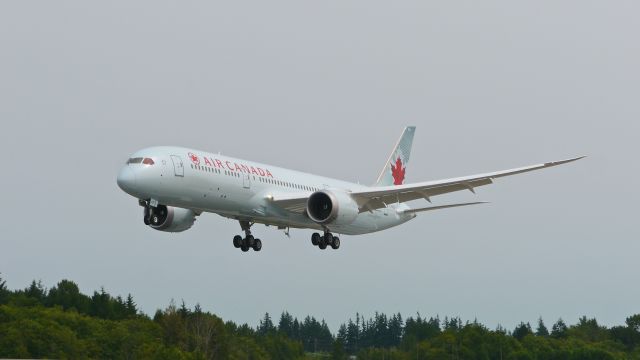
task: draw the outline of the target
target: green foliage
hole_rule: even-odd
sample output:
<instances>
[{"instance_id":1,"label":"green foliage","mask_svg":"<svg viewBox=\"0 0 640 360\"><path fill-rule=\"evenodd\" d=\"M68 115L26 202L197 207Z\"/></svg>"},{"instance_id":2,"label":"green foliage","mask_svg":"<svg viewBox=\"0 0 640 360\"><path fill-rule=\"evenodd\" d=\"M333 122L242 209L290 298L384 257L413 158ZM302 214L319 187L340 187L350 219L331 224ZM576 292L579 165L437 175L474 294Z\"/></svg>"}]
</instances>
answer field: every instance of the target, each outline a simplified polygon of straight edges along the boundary
<instances>
[{"instance_id":1,"label":"green foliage","mask_svg":"<svg viewBox=\"0 0 640 360\"><path fill-rule=\"evenodd\" d=\"M501 327L492 331L476 321L463 323L460 318L424 318L419 315L404 320L400 314L387 315L378 313L367 320L359 314L340 326L335 338L326 323L308 315L301 321L284 311L276 325L267 312L256 327L226 322L196 305L192 310L182 301L179 307L173 300L165 309L157 310L152 320L140 312L132 296L112 296L102 289L90 297L81 293L75 283L64 279L48 290L39 282L34 281L23 290L10 291L0 277L0 358L97 358L120 359L297 359L317 358L346 359L355 354L360 359L635 359L640 360L640 315L630 316L624 325L608 328L587 317L581 317L575 325L567 326L561 318L548 330L540 318L535 333L529 323L521 322L510 334Z\"/></svg>"},{"instance_id":2,"label":"green foliage","mask_svg":"<svg viewBox=\"0 0 640 360\"><path fill-rule=\"evenodd\" d=\"M627 318L626 321L627 326L637 332L640 332L640 314L636 314ZM1 289L1 284L0 287Z\"/></svg>"},{"instance_id":3,"label":"green foliage","mask_svg":"<svg viewBox=\"0 0 640 360\"><path fill-rule=\"evenodd\" d=\"M74 282L67 280L62 280L57 285L50 289L45 301L45 305L49 306L53 306L57 305L62 307L65 310L74 309L83 314L89 314L89 310L92 305L92 298L80 293L79 288Z\"/></svg>"},{"instance_id":4,"label":"green foliage","mask_svg":"<svg viewBox=\"0 0 640 360\"><path fill-rule=\"evenodd\" d=\"M347 358L347 354L344 348L344 345L342 340L336 340L334 343L331 358L333 360L344 360Z\"/></svg>"},{"instance_id":5,"label":"green foliage","mask_svg":"<svg viewBox=\"0 0 640 360\"><path fill-rule=\"evenodd\" d=\"M60 358L124 358L130 355L140 358L151 357L166 352L177 355L177 358L188 358L187 354L177 349L168 348L162 344L158 325L145 318L120 321L103 320L80 314L74 310L64 311L61 307L45 308L41 306L21 307L10 305L1 305L0 310L0 357L19 358L41 358L45 357Z\"/></svg>"}]
</instances>

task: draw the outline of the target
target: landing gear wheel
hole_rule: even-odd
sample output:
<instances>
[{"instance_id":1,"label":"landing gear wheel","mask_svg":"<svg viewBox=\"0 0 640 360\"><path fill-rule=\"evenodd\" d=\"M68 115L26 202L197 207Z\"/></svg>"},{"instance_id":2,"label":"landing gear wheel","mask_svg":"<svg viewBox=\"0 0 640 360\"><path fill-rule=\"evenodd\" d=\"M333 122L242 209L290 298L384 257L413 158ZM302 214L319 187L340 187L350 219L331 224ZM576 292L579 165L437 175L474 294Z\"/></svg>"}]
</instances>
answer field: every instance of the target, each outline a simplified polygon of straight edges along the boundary
<instances>
[{"instance_id":1,"label":"landing gear wheel","mask_svg":"<svg viewBox=\"0 0 640 360\"><path fill-rule=\"evenodd\" d=\"M328 244L327 245L327 241L323 238L321 238L320 243L319 241L318 247L322 250L326 249Z\"/></svg>"},{"instance_id":2,"label":"landing gear wheel","mask_svg":"<svg viewBox=\"0 0 640 360\"><path fill-rule=\"evenodd\" d=\"M311 241L314 246L318 246L318 245L320 242L321 237L319 233L313 233L311 237Z\"/></svg>"},{"instance_id":3,"label":"landing gear wheel","mask_svg":"<svg viewBox=\"0 0 640 360\"><path fill-rule=\"evenodd\" d=\"M239 235L235 235L233 239L233 244L235 248L240 248L242 245L242 240L243 240L241 236Z\"/></svg>"},{"instance_id":4,"label":"landing gear wheel","mask_svg":"<svg viewBox=\"0 0 640 360\"><path fill-rule=\"evenodd\" d=\"M245 239L244 241L246 246L249 247L253 247L255 243L255 240L253 236L252 235L248 235Z\"/></svg>"},{"instance_id":5,"label":"landing gear wheel","mask_svg":"<svg viewBox=\"0 0 640 360\"><path fill-rule=\"evenodd\" d=\"M235 236L233 242L235 247L241 249L241 251L246 252L252 249L256 252L262 250L262 243L260 239L256 239L251 234L250 228L254 224L249 221L245 220L240 220L240 225L245 235L244 239L239 235Z\"/></svg>"},{"instance_id":6,"label":"landing gear wheel","mask_svg":"<svg viewBox=\"0 0 640 360\"><path fill-rule=\"evenodd\" d=\"M262 243L260 239L255 239L254 242L253 246L253 250L257 252L261 250L262 247Z\"/></svg>"},{"instance_id":7,"label":"landing gear wheel","mask_svg":"<svg viewBox=\"0 0 640 360\"><path fill-rule=\"evenodd\" d=\"M144 210L144 214L143 221L146 226L150 225L150 211L148 206L145 206Z\"/></svg>"},{"instance_id":8,"label":"landing gear wheel","mask_svg":"<svg viewBox=\"0 0 640 360\"><path fill-rule=\"evenodd\" d=\"M340 241L339 237L335 236L334 236L332 240L331 247L334 249L338 249L340 246Z\"/></svg>"}]
</instances>

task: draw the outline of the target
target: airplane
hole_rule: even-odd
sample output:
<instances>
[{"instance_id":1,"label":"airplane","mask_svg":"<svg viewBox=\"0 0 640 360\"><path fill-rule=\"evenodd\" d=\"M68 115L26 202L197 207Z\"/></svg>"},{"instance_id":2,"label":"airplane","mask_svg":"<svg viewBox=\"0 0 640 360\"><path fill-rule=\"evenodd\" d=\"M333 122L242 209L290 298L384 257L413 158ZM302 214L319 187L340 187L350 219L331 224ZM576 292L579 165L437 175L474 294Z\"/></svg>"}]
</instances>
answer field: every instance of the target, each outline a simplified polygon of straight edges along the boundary
<instances>
[{"instance_id":1,"label":"airplane","mask_svg":"<svg viewBox=\"0 0 640 360\"><path fill-rule=\"evenodd\" d=\"M560 165L584 158L584 156L507 170L441 180L404 184L416 127L408 126L404 130L374 184L368 186L187 148L168 146L146 148L131 155L117 177L117 184L126 193L138 199L138 204L144 208L143 223L155 230L170 232L182 232L192 227L197 217L206 212L213 213L238 221L245 236L234 235L232 244L244 252L262 250L262 241L251 234L251 227L257 223L276 227L289 233L290 228L318 230L311 235L311 243L321 249L340 247L340 238L333 233L349 235L367 234L395 227L415 218L419 213L449 208L483 204L479 201L417 208L412 208L405 202L422 199L431 203L432 197L458 191L470 191L475 194L475 188L493 183L495 179Z\"/></svg>"}]
</instances>

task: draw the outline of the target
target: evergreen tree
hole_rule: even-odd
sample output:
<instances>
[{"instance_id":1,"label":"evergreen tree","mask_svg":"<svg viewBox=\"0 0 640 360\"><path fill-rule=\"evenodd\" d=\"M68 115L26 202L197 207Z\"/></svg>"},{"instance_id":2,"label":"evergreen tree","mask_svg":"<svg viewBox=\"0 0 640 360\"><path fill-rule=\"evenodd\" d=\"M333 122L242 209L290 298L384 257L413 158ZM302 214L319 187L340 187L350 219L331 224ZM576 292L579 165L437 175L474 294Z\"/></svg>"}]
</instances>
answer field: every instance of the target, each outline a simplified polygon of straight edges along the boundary
<instances>
[{"instance_id":1,"label":"evergreen tree","mask_svg":"<svg viewBox=\"0 0 640 360\"><path fill-rule=\"evenodd\" d=\"M186 319L190 313L190 309L186 306L184 299L182 299L180 308L178 311L178 313L184 318L182 319Z\"/></svg>"},{"instance_id":2,"label":"evergreen tree","mask_svg":"<svg viewBox=\"0 0 640 360\"><path fill-rule=\"evenodd\" d=\"M292 339L297 340L301 340L300 325L300 324L297 318L295 318L293 322L292 329Z\"/></svg>"},{"instance_id":3,"label":"evergreen tree","mask_svg":"<svg viewBox=\"0 0 640 360\"><path fill-rule=\"evenodd\" d=\"M281 315L278 325L278 332L279 332L285 335L290 338L294 338L293 333L293 318L288 312L284 311Z\"/></svg>"},{"instance_id":4,"label":"evergreen tree","mask_svg":"<svg viewBox=\"0 0 640 360\"><path fill-rule=\"evenodd\" d=\"M6 282L0 275L0 305L8 302L9 294L10 293L7 288L6 286ZM1 272L0 274L1 276Z\"/></svg>"},{"instance_id":5,"label":"evergreen tree","mask_svg":"<svg viewBox=\"0 0 640 360\"><path fill-rule=\"evenodd\" d=\"M95 291L91 298L89 314L93 316L99 317L105 319L111 319L115 318L114 314L113 303L110 295L106 292L104 288L101 288L100 292Z\"/></svg>"},{"instance_id":6,"label":"evergreen tree","mask_svg":"<svg viewBox=\"0 0 640 360\"><path fill-rule=\"evenodd\" d=\"M113 319L124 319L128 317L127 309L126 308L126 304L122 297L123 296L117 295L115 298L111 297L112 302L113 314Z\"/></svg>"},{"instance_id":7,"label":"evergreen tree","mask_svg":"<svg viewBox=\"0 0 640 360\"><path fill-rule=\"evenodd\" d=\"M332 351L331 350L334 340L333 335L332 335L330 330L324 319L321 321L320 328L320 332L318 337L321 343L321 349L326 352Z\"/></svg>"},{"instance_id":8,"label":"evergreen tree","mask_svg":"<svg viewBox=\"0 0 640 360\"><path fill-rule=\"evenodd\" d=\"M567 333L568 329L567 326L564 321L560 318L552 327L551 336L558 339L567 337Z\"/></svg>"},{"instance_id":9,"label":"evergreen tree","mask_svg":"<svg viewBox=\"0 0 640 360\"><path fill-rule=\"evenodd\" d=\"M275 333L275 327L273 323L269 314L265 312L265 317L261 320L257 329L257 333L262 336Z\"/></svg>"},{"instance_id":10,"label":"evergreen tree","mask_svg":"<svg viewBox=\"0 0 640 360\"><path fill-rule=\"evenodd\" d=\"M126 313L128 317L132 317L137 315L137 306L133 299L132 295L128 294L125 304ZM196 305L197 309L200 305Z\"/></svg>"},{"instance_id":11,"label":"evergreen tree","mask_svg":"<svg viewBox=\"0 0 640 360\"><path fill-rule=\"evenodd\" d=\"M521 340L528 335L534 334L529 323L527 323L521 322L514 330L512 334L513 337L519 340Z\"/></svg>"},{"instance_id":12,"label":"evergreen tree","mask_svg":"<svg viewBox=\"0 0 640 360\"><path fill-rule=\"evenodd\" d=\"M356 314L356 324L350 318L346 327L346 339L345 343L346 349L349 354L356 354L359 350L360 333L360 329L359 325L360 319L359 314Z\"/></svg>"},{"instance_id":13,"label":"evergreen tree","mask_svg":"<svg viewBox=\"0 0 640 360\"><path fill-rule=\"evenodd\" d=\"M336 335L336 341L340 341L343 346L344 347L347 342L347 327L345 324L341 324Z\"/></svg>"},{"instance_id":14,"label":"evergreen tree","mask_svg":"<svg viewBox=\"0 0 640 360\"><path fill-rule=\"evenodd\" d=\"M28 288L26 288L24 292L27 297L37 300L37 302L44 305L46 298L46 290L43 285L41 281L35 282L37 281L33 280Z\"/></svg>"},{"instance_id":15,"label":"evergreen tree","mask_svg":"<svg viewBox=\"0 0 640 360\"><path fill-rule=\"evenodd\" d=\"M543 321L544 320L540 317L538 320L538 325L536 331L536 336L542 336L544 337L549 336L549 332Z\"/></svg>"},{"instance_id":16,"label":"evergreen tree","mask_svg":"<svg viewBox=\"0 0 640 360\"><path fill-rule=\"evenodd\" d=\"M403 322L402 317L400 313L392 316L388 323L389 341L389 347L396 347L400 344L403 334Z\"/></svg>"},{"instance_id":17,"label":"evergreen tree","mask_svg":"<svg viewBox=\"0 0 640 360\"><path fill-rule=\"evenodd\" d=\"M457 332L462 329L463 325L462 324L462 320L458 317L453 317L449 319L448 320L446 316L445 318L443 327L443 331L448 331Z\"/></svg>"}]
</instances>

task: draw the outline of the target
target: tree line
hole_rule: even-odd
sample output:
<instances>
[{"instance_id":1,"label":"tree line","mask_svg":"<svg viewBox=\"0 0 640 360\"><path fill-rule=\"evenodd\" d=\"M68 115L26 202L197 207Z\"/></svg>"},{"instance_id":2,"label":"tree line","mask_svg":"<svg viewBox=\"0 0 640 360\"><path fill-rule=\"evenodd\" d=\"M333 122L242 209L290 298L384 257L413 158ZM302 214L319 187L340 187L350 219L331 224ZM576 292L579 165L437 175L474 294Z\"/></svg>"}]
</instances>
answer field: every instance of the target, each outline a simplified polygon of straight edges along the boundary
<instances>
[{"instance_id":1,"label":"tree line","mask_svg":"<svg viewBox=\"0 0 640 360\"><path fill-rule=\"evenodd\" d=\"M197 303L192 309L183 302L177 304L173 301L164 309L158 309L152 317L140 312L131 294L125 297L113 296L101 288L90 296L82 293L74 282L64 279L48 290L41 282L34 281L24 289L10 290L0 277L0 357L17 358L203 359L297 359L318 358L347 359L352 356L360 359L640 359L640 314L628 317L624 325L609 327L601 325L593 318L581 317L576 324L568 325L560 318L549 329L541 318L533 325L523 322L510 331L501 327L492 330L476 321L464 321L458 317L424 317L419 314L404 319L401 314L387 315L378 312L368 319L358 314L341 325L334 335L325 322L308 315L301 320L284 311L276 321L267 312L255 327L223 320L214 314L203 310Z\"/></svg>"}]
</instances>

